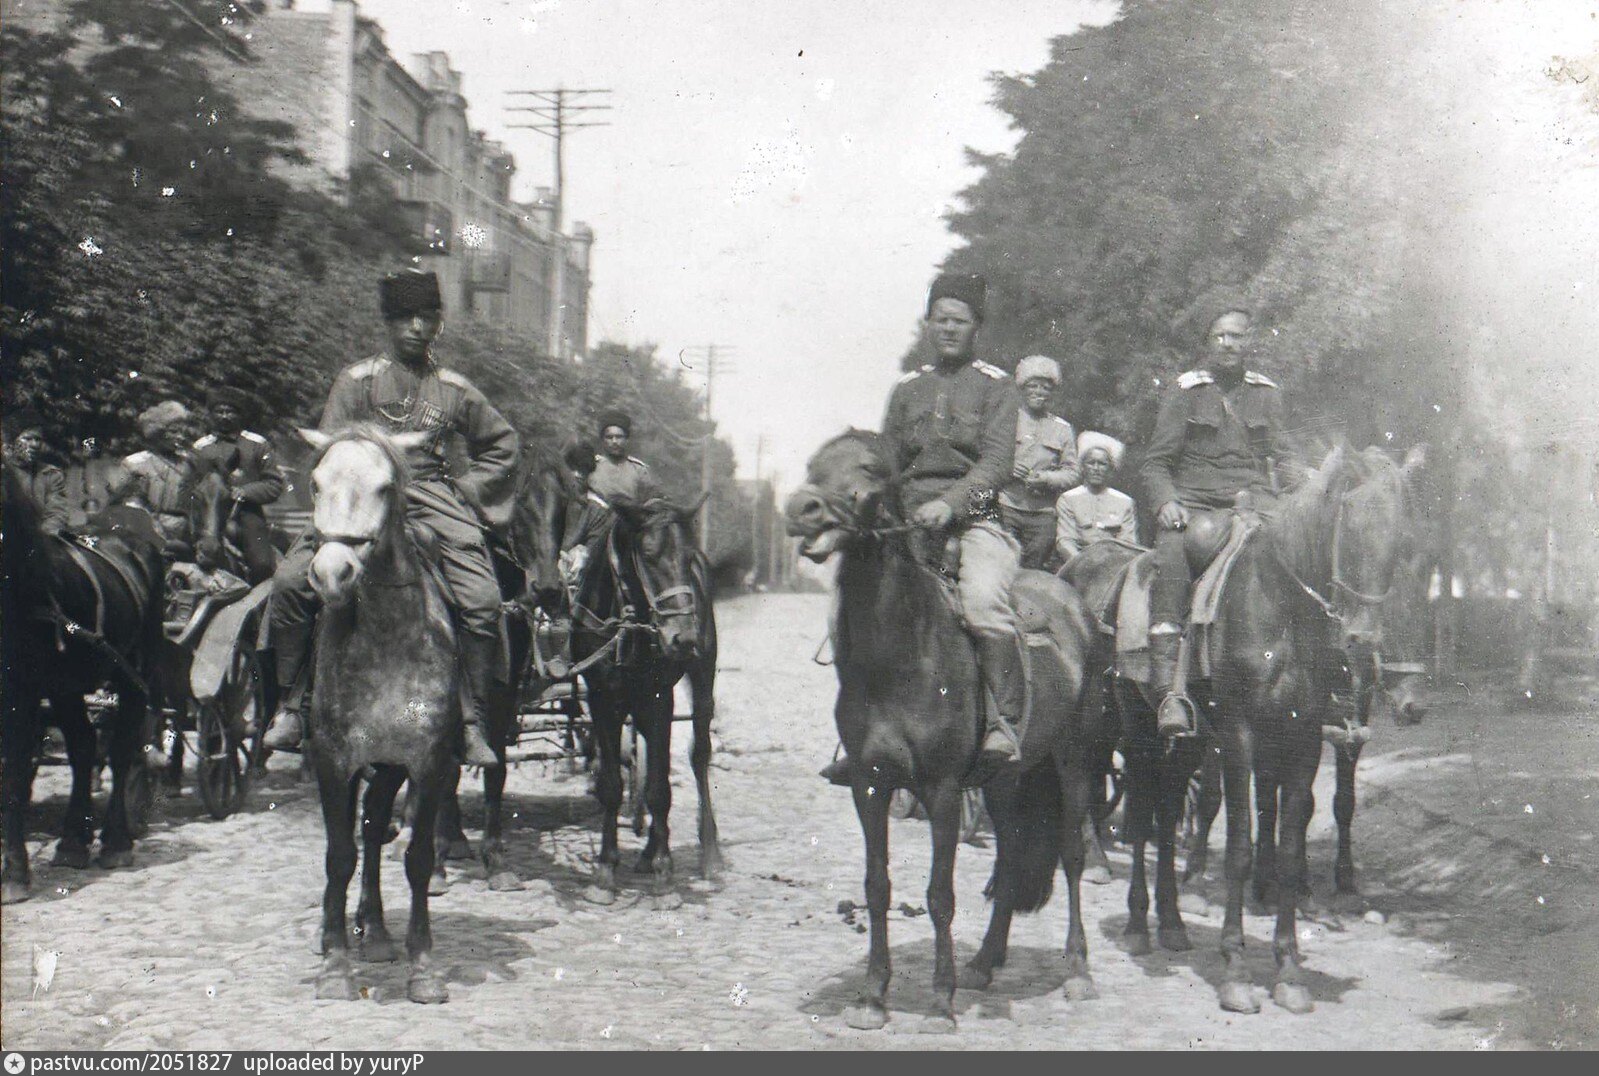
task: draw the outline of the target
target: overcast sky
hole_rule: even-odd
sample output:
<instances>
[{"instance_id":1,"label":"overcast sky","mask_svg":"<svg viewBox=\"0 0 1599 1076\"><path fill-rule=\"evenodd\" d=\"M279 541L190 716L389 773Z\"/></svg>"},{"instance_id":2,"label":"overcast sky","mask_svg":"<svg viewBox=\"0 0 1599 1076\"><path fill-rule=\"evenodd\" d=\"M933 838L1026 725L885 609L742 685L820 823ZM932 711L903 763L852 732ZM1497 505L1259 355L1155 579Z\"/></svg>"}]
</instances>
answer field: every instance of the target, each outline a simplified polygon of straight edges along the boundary
<instances>
[{"instance_id":1,"label":"overcast sky","mask_svg":"<svg viewBox=\"0 0 1599 1076\"><path fill-rule=\"evenodd\" d=\"M506 90L610 87L611 126L577 131L567 141L567 221L587 221L597 230L590 337L656 344L669 362L683 349L712 342L737 348L733 370L716 378L713 412L738 451L742 474L753 474L757 435L768 438L763 471L793 485L812 449L848 424L876 427L934 268L953 246L940 217L977 173L964 165L963 149L1009 150L1017 137L990 104L989 72L1028 72L1044 65L1051 37L1112 19L1116 5L1100 0L360 0L360 10L382 23L394 54L443 49L463 74L471 123L506 142L519 159L518 197L551 182L550 143L535 132L509 130Z\"/></svg>"}]
</instances>

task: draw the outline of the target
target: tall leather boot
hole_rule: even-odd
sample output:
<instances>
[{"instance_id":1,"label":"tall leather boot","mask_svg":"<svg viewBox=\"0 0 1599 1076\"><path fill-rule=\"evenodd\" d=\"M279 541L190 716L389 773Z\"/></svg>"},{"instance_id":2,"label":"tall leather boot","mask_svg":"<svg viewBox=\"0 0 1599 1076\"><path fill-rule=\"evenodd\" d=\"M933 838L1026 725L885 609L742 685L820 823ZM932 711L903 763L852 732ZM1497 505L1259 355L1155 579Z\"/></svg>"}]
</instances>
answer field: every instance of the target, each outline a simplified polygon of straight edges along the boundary
<instances>
[{"instance_id":1,"label":"tall leather boot","mask_svg":"<svg viewBox=\"0 0 1599 1076\"><path fill-rule=\"evenodd\" d=\"M1151 696L1160 699L1157 709L1157 730L1162 737L1185 735L1195 731L1191 703L1186 694L1186 684L1177 682L1177 669L1182 637L1181 629L1174 625L1160 624L1150 632Z\"/></svg>"},{"instance_id":2,"label":"tall leather boot","mask_svg":"<svg viewBox=\"0 0 1599 1076\"><path fill-rule=\"evenodd\" d=\"M278 706L263 737L264 746L271 750L292 753L298 752L306 733L302 707L313 634L314 622L290 623L274 620L271 631L278 696Z\"/></svg>"},{"instance_id":3,"label":"tall leather boot","mask_svg":"<svg viewBox=\"0 0 1599 1076\"><path fill-rule=\"evenodd\" d=\"M982 783L1004 768L1020 764L1020 744L1018 728L1026 712L1026 656L1019 636L980 636L977 640L977 651L983 679L996 706L986 712L985 731L977 768L976 783Z\"/></svg>"},{"instance_id":4,"label":"tall leather boot","mask_svg":"<svg viewBox=\"0 0 1599 1076\"><path fill-rule=\"evenodd\" d=\"M497 675L500 656L500 641L496 638L462 632L458 638L459 657L464 685L466 710L463 714L463 763L475 766L496 766L501 764L500 758L491 745L488 724L488 706Z\"/></svg>"}]
</instances>

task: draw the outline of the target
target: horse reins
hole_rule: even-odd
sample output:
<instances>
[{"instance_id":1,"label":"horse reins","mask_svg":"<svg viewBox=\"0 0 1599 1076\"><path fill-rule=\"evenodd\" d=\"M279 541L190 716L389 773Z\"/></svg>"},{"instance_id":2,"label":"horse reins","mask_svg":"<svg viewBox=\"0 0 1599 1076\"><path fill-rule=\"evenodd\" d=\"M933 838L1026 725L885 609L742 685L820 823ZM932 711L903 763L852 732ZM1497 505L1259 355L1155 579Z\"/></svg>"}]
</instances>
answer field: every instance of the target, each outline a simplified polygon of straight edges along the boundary
<instances>
[{"instance_id":1,"label":"horse reins","mask_svg":"<svg viewBox=\"0 0 1599 1076\"><path fill-rule=\"evenodd\" d=\"M1392 595L1395 589L1391 586L1381 596L1363 592L1343 581L1341 567L1341 554L1344 512L1349 493L1340 497L1335 515L1331 553L1331 569L1330 588L1351 598L1356 605L1366 607L1382 606ZM1307 596L1312 599L1329 619L1343 621L1345 615L1337 602L1324 596L1300 576L1281 553L1272 540L1267 546L1278 565Z\"/></svg>"}]
</instances>

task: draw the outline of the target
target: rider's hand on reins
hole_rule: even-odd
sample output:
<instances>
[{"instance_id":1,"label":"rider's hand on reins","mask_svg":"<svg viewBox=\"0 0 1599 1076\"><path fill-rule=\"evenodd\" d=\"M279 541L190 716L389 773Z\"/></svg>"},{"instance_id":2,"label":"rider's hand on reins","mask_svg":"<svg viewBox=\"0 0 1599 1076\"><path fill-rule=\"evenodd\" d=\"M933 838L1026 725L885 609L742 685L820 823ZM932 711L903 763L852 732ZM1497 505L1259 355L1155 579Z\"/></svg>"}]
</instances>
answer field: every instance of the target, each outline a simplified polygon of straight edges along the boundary
<instances>
[{"instance_id":1,"label":"rider's hand on reins","mask_svg":"<svg viewBox=\"0 0 1599 1076\"><path fill-rule=\"evenodd\" d=\"M918 526L933 530L941 529L947 526L954 520L954 510L950 505L941 499L934 498L921 506L913 514L911 522Z\"/></svg>"}]
</instances>

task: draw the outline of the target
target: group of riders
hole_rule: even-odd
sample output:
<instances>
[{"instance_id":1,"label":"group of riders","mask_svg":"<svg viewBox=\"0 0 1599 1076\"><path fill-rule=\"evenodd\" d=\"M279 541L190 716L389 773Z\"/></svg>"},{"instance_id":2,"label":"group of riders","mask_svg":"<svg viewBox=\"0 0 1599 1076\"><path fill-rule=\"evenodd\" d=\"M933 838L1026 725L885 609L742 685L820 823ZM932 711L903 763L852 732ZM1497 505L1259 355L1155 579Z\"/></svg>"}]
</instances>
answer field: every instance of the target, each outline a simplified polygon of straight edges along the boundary
<instances>
[{"instance_id":1,"label":"group of riders","mask_svg":"<svg viewBox=\"0 0 1599 1076\"><path fill-rule=\"evenodd\" d=\"M1070 423L1050 410L1062 380L1059 364L1044 355L1023 358L1012 375L976 356L976 342L986 314L986 282L978 275L946 273L933 280L925 309L925 332L933 360L904 375L891 393L881 431L892 459L900 510L917 530L913 546L921 560L954 579L963 623L972 637L989 697L976 782L1020 761L1018 729L1027 705L1026 650L1009 597L1020 569L1057 570L1096 541L1138 542L1134 498L1110 485L1126 448L1117 438L1092 430L1076 436ZM1300 467L1285 437L1280 390L1266 375L1245 368L1253 326L1249 307L1228 296L1211 301L1200 314L1205 333L1195 368L1182 374L1164 401L1140 468L1143 490L1154 506L1156 580L1151 597L1149 648L1155 697L1173 699L1185 686L1174 682L1193 580L1184 531L1203 524L1218 531L1243 496L1254 512L1269 516L1274 500ZM1167 736L1193 732L1193 714L1180 704L1160 706L1160 731ZM834 784L849 785L849 759L839 758L822 772Z\"/></svg>"},{"instance_id":2,"label":"group of riders","mask_svg":"<svg viewBox=\"0 0 1599 1076\"><path fill-rule=\"evenodd\" d=\"M383 352L343 368L334 379L318 428L326 434L362 422L389 433L422 432L434 435L403 451L409 468L407 523L426 532L438 551L435 563L453 601L464 699L462 759L469 765L497 765L487 732L487 708L494 683L504 682L501 589L489 550L509 526L521 452L519 435L495 407L466 377L437 363L431 348L442 326L443 306L437 275L429 272L408 270L384 276L378 289L387 340ZM121 459L106 482L107 503L133 505L147 511L163 537L169 561L193 561L195 538L185 498L197 477L215 472L227 484L229 536L237 548L237 572L251 586L271 579L269 626L280 704L264 734L268 748L295 751L307 733L304 708L315 619L321 602L309 578L318 537L313 524L279 555L264 508L281 498L287 484L266 437L243 426L252 401L241 389L223 388L207 401L211 430L194 440L198 417L178 400L163 400L137 416L143 448ZM599 441L577 437L562 454L571 487L581 492L580 511L570 512L561 561L564 582L574 588L605 534L614 498L642 503L659 493L647 465L628 453L633 420L620 410L602 413L596 425ZM7 415L7 461L22 471L51 535L67 531L69 515L64 473L46 459L43 422L30 410Z\"/></svg>"},{"instance_id":3,"label":"group of riders","mask_svg":"<svg viewBox=\"0 0 1599 1076\"><path fill-rule=\"evenodd\" d=\"M1095 541L1138 542L1135 500L1110 484L1125 454L1118 439L1092 430L1081 435L1051 409L1062 379L1059 364L1044 355L1021 359L1013 375L976 357L976 344L986 311L986 283L977 275L945 273L933 280L924 315L932 361L902 376L890 395L882 428L893 462L900 508L916 532L917 555L953 578L963 621L974 642L988 694L980 769L992 773L1019 761L1017 729L1026 709L1026 651L1009 595L1018 570L1058 568ZM435 436L404 452L411 471L408 520L437 536L439 569L455 602L464 696L463 761L477 766L497 763L486 730L486 705L502 670L502 597L490 553L490 536L509 525L520 451L519 435L481 391L432 355L444 311L435 274L409 270L384 276L379 291L387 338L385 350L338 372L320 420L323 433L366 422L390 432L429 432ZM1268 377L1245 367L1253 325L1246 305L1225 299L1207 307L1197 365L1177 378L1162 405L1138 475L1154 509L1156 577L1151 596L1149 647L1156 694L1170 697L1193 579L1183 532L1232 511L1243 493L1263 513L1298 470L1297 457L1284 436L1281 391ZM180 493L196 471L215 470L227 483L242 574L252 584L272 578L269 618L281 702L266 732L268 747L294 750L303 738L306 672L319 599L308 578L317 538L310 527L278 557L264 510L286 490L267 438L243 426L249 395L229 388L210 399L210 431L193 441L196 418L181 402L164 400L138 416L144 448L123 459L107 486L109 500L147 508L167 538L169 555L182 558L192 540ZM580 575L618 498L640 503L659 493L646 465L627 453L633 425L627 414L611 410L595 423L601 441L575 440L562 457L583 496L569 520L560 560L568 582ZM64 476L43 457L43 425L31 412L10 415L8 459L26 475L50 532L68 526ZM1182 707L1161 707L1162 732L1181 734L1193 718ZM831 781L848 784L849 760L841 757L823 772Z\"/></svg>"}]
</instances>

